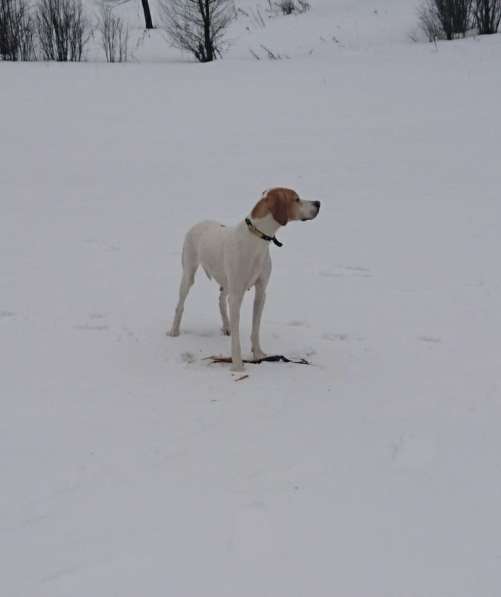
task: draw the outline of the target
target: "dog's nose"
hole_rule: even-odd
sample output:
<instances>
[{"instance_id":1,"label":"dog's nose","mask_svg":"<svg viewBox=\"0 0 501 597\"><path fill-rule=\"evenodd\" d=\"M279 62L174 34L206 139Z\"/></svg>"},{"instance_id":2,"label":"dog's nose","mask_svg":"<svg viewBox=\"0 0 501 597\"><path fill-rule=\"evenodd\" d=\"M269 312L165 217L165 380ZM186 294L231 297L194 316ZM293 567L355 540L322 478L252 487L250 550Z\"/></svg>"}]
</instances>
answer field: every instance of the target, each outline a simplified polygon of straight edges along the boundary
<instances>
[{"instance_id":1,"label":"dog's nose","mask_svg":"<svg viewBox=\"0 0 501 597\"><path fill-rule=\"evenodd\" d=\"M317 209L318 210L320 209L320 205L321 205L320 201L314 201L313 204Z\"/></svg>"}]
</instances>

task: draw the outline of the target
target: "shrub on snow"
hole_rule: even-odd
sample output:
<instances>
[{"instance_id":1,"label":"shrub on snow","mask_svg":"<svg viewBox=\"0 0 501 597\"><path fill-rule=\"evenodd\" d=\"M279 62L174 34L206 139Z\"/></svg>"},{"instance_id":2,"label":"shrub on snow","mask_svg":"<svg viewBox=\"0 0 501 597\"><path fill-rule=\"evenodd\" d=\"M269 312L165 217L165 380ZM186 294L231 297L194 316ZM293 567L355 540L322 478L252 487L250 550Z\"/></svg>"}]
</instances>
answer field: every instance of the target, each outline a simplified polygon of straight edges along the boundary
<instances>
[{"instance_id":1,"label":"shrub on snow","mask_svg":"<svg viewBox=\"0 0 501 597\"><path fill-rule=\"evenodd\" d=\"M28 5L25 0L0 0L0 58L4 60L9 60L14 61L21 60L26 61L35 59L34 38L34 22Z\"/></svg>"},{"instance_id":2,"label":"shrub on snow","mask_svg":"<svg viewBox=\"0 0 501 597\"><path fill-rule=\"evenodd\" d=\"M66 61L82 61L84 49L92 34L90 23L84 13L81 0L39 0L36 10L36 25L41 55L45 60Z\"/></svg>"}]
</instances>

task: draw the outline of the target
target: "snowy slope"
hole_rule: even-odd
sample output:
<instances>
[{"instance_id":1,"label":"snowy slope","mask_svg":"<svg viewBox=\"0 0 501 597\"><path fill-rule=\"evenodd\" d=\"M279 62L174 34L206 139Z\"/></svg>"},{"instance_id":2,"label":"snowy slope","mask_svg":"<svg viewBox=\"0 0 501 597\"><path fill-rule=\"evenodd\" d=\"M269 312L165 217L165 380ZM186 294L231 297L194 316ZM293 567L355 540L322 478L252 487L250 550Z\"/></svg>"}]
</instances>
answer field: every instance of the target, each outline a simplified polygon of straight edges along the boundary
<instances>
[{"instance_id":1,"label":"snowy slope","mask_svg":"<svg viewBox=\"0 0 501 597\"><path fill-rule=\"evenodd\" d=\"M412 597L498 597L501 592L501 464L500 249L499 158L500 36L432 46L409 43L403 38L319 52L282 61L248 61L244 42L230 59L215 64L43 65L1 64L0 216L0 595L8 597L200 597ZM188 225L208 217L232 224L245 216L264 188L286 183L323 204L319 219L280 230L283 249L272 248L274 268L263 320L263 349L309 358L314 366L270 365L249 368L249 379L236 383L226 366L208 366L203 356L229 353L228 339L220 336L216 286L200 275L188 301L180 339L165 337L176 304L182 238ZM241 322L245 353L249 353L249 296ZM373 26L360 19L361 32Z\"/></svg>"},{"instance_id":2,"label":"snowy slope","mask_svg":"<svg viewBox=\"0 0 501 597\"><path fill-rule=\"evenodd\" d=\"M374 50L382 45L410 43L409 34L416 30L416 0L410 0L312 0L311 10L301 15L282 16L277 10L270 10L268 1L242 0L237 3L237 19L230 34L229 56L243 58L254 56L267 57L266 48L276 55L286 58L323 54L335 57L339 51L348 49L354 51Z\"/></svg>"},{"instance_id":3,"label":"snowy slope","mask_svg":"<svg viewBox=\"0 0 501 597\"><path fill-rule=\"evenodd\" d=\"M274 8L270 10L269 0L235 0L236 17L226 35L225 59L253 60L266 58L267 50L284 59L323 54L335 58L342 50L359 51L372 51L389 44L410 44L410 35L417 37L417 0L311 0L311 11L300 15L284 16ZM133 60L143 62L175 62L191 60L190 56L171 47L162 29L160 3L156 0L149 0L156 30L144 31L144 17L139 0L130 0L126 2L117 3L114 10L128 25L130 36L130 54ZM100 46L99 36L97 33L87 48L90 60L104 60L104 54ZM84 0L87 11L97 22L100 4L99 0Z\"/></svg>"}]
</instances>

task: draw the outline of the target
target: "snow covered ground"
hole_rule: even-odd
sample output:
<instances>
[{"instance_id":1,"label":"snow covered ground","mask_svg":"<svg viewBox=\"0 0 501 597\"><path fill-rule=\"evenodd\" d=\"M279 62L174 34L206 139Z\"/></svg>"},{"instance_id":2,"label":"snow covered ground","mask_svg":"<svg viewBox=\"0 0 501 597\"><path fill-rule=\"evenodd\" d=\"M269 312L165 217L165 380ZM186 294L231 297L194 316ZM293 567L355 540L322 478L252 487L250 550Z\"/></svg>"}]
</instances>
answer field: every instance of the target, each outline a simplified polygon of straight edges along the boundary
<instances>
[{"instance_id":1,"label":"snow covered ground","mask_svg":"<svg viewBox=\"0 0 501 597\"><path fill-rule=\"evenodd\" d=\"M348 43L319 44L310 56L299 33L277 35L274 48L296 55L293 60L253 61L243 40L235 44L233 57L212 65L167 62L120 65L0 64L0 544L0 595L7 597L332 597L498 597L501 593L501 386L500 151L500 36L429 46L409 42L406 16L379 8L379 17L392 20L364 43L356 44L357 32L343 21ZM228 340L219 334L217 287L200 274L187 302L181 338L165 337L176 304L183 234L193 222L209 217L231 224L244 217L265 188L279 184L295 187L304 197L323 201L320 215L314 222L291 224L279 232L284 248L271 247L274 266L263 321L263 349L310 359L313 366L267 364L248 368L249 378L236 383L226 366L208 366L204 356L229 353ZM243 348L248 354L251 300L248 296L242 321ZM374 14L363 8L358 31L373 31ZM332 19L343 3L332 2Z\"/></svg>"}]
</instances>

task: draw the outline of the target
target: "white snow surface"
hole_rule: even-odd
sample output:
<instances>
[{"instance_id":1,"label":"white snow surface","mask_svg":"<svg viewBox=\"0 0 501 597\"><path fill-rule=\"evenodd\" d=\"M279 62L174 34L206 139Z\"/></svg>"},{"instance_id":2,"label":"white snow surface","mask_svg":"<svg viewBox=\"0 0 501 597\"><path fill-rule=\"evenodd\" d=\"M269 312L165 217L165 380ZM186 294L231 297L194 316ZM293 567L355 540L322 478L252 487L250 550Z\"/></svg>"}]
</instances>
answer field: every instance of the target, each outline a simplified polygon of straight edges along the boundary
<instances>
[{"instance_id":1,"label":"white snow surface","mask_svg":"<svg viewBox=\"0 0 501 597\"><path fill-rule=\"evenodd\" d=\"M172 60L121 65L0 64L0 474L0 594L4 597L496 597L501 594L501 328L500 139L500 36L431 45L413 44L406 38L413 16L411 3L380 2L376 16L363 1L358 13L348 11L350 2L319 2L308 15L273 20L268 35L291 60L253 60L246 39L259 46L261 31L242 33L228 59L207 66ZM207 364L206 355L229 354L229 340L219 334L218 288L200 273L189 297L180 338L165 337L177 300L182 239L190 224L209 217L231 225L246 216L265 188L284 184L323 204L318 219L279 230L284 248L271 247L274 268L263 319L262 342L265 351L310 359L312 366L269 364L248 367L248 378L237 382L227 366ZM319 42L313 53L303 52L330 5L330 18L344 23L344 44ZM251 298L247 296L242 321L243 352L249 354Z\"/></svg>"}]
</instances>

